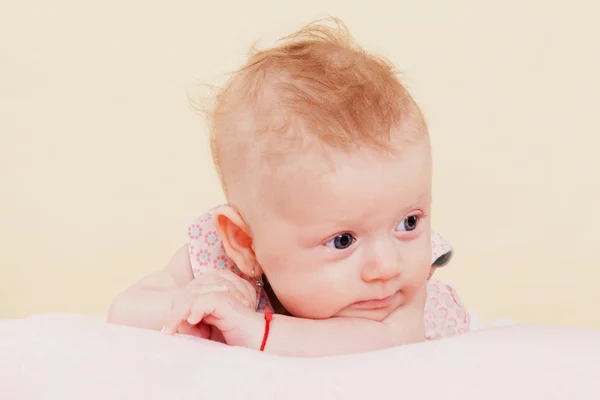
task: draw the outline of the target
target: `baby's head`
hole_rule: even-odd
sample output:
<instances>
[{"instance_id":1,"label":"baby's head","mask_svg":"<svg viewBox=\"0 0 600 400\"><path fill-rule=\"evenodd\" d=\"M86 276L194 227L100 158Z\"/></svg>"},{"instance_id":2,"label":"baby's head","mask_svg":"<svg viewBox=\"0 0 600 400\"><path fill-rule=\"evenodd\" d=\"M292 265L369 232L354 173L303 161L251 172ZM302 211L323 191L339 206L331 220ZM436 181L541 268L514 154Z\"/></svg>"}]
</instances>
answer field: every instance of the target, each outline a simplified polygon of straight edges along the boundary
<instances>
[{"instance_id":1,"label":"baby's head","mask_svg":"<svg viewBox=\"0 0 600 400\"><path fill-rule=\"evenodd\" d=\"M342 24L338 22L335 29L314 23L281 41L277 47L254 53L218 96L211 122L212 150L229 205L219 210L215 222L229 256L246 275L259 277L264 273L281 304L294 316L309 318L328 318L334 316L351 316L382 320L394 309L410 300L425 284L431 267L430 230L431 164L428 132L420 110L398 79L389 63L365 52L353 42Z\"/></svg>"}]
</instances>

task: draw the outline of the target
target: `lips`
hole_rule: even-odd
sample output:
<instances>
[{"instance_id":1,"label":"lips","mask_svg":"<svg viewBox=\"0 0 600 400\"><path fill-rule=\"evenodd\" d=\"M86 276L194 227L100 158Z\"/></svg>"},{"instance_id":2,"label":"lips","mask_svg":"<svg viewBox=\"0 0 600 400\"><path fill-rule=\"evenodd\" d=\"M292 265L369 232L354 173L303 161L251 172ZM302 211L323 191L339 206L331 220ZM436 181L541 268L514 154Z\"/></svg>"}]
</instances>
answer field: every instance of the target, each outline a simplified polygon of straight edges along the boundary
<instances>
[{"instance_id":1,"label":"lips","mask_svg":"<svg viewBox=\"0 0 600 400\"><path fill-rule=\"evenodd\" d=\"M394 293L393 295L380 299L374 299L363 301L357 302L353 304L353 308L364 309L377 309L386 308L390 306L395 298L397 293Z\"/></svg>"}]
</instances>

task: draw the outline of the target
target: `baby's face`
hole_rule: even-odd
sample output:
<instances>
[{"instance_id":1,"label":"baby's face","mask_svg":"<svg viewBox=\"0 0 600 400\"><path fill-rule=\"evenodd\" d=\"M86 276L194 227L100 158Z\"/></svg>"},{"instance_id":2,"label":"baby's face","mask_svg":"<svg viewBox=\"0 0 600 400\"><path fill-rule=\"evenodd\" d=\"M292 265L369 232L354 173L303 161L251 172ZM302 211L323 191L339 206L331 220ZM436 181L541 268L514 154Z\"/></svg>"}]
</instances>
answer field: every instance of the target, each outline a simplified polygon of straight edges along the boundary
<instances>
[{"instance_id":1,"label":"baby's face","mask_svg":"<svg viewBox=\"0 0 600 400\"><path fill-rule=\"evenodd\" d=\"M358 317L381 321L396 308L409 301L426 282L431 266L430 212L431 196L431 165L429 144L423 140L408 145L396 156L376 154L333 155L332 164L316 155L310 156L303 169L274 178L269 184L269 191L261 205L261 218L253 222L253 243L257 259L282 305L295 316L318 319L336 316Z\"/></svg>"}]
</instances>

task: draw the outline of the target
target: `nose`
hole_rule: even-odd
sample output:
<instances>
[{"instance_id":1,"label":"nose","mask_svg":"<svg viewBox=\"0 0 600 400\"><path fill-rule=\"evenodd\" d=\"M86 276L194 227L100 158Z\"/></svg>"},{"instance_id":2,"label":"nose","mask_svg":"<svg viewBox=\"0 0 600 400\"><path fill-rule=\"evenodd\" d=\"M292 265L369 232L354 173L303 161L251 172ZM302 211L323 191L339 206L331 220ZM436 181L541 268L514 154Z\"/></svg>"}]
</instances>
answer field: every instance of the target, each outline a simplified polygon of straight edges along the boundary
<instances>
[{"instance_id":1,"label":"nose","mask_svg":"<svg viewBox=\"0 0 600 400\"><path fill-rule=\"evenodd\" d=\"M366 282L377 281L377 280L386 281L398 276L401 272L401 259L399 250L392 241L382 240L370 245L366 252L361 273L362 280Z\"/></svg>"}]
</instances>

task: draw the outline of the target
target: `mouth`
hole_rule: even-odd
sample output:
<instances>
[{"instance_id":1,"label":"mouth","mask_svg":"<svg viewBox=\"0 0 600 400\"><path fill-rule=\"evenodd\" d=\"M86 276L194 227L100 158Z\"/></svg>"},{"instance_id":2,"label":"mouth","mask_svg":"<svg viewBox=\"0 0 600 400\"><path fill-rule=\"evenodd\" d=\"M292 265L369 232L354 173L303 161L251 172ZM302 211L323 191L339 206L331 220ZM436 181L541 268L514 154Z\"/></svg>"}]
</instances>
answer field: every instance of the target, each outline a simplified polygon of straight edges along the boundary
<instances>
[{"instance_id":1,"label":"mouth","mask_svg":"<svg viewBox=\"0 0 600 400\"><path fill-rule=\"evenodd\" d=\"M353 304L352 307L358 309L370 310L375 309L381 309L389 307L393 302L397 295L397 293L395 293L390 296L380 299L372 299L364 301L360 301Z\"/></svg>"}]
</instances>

